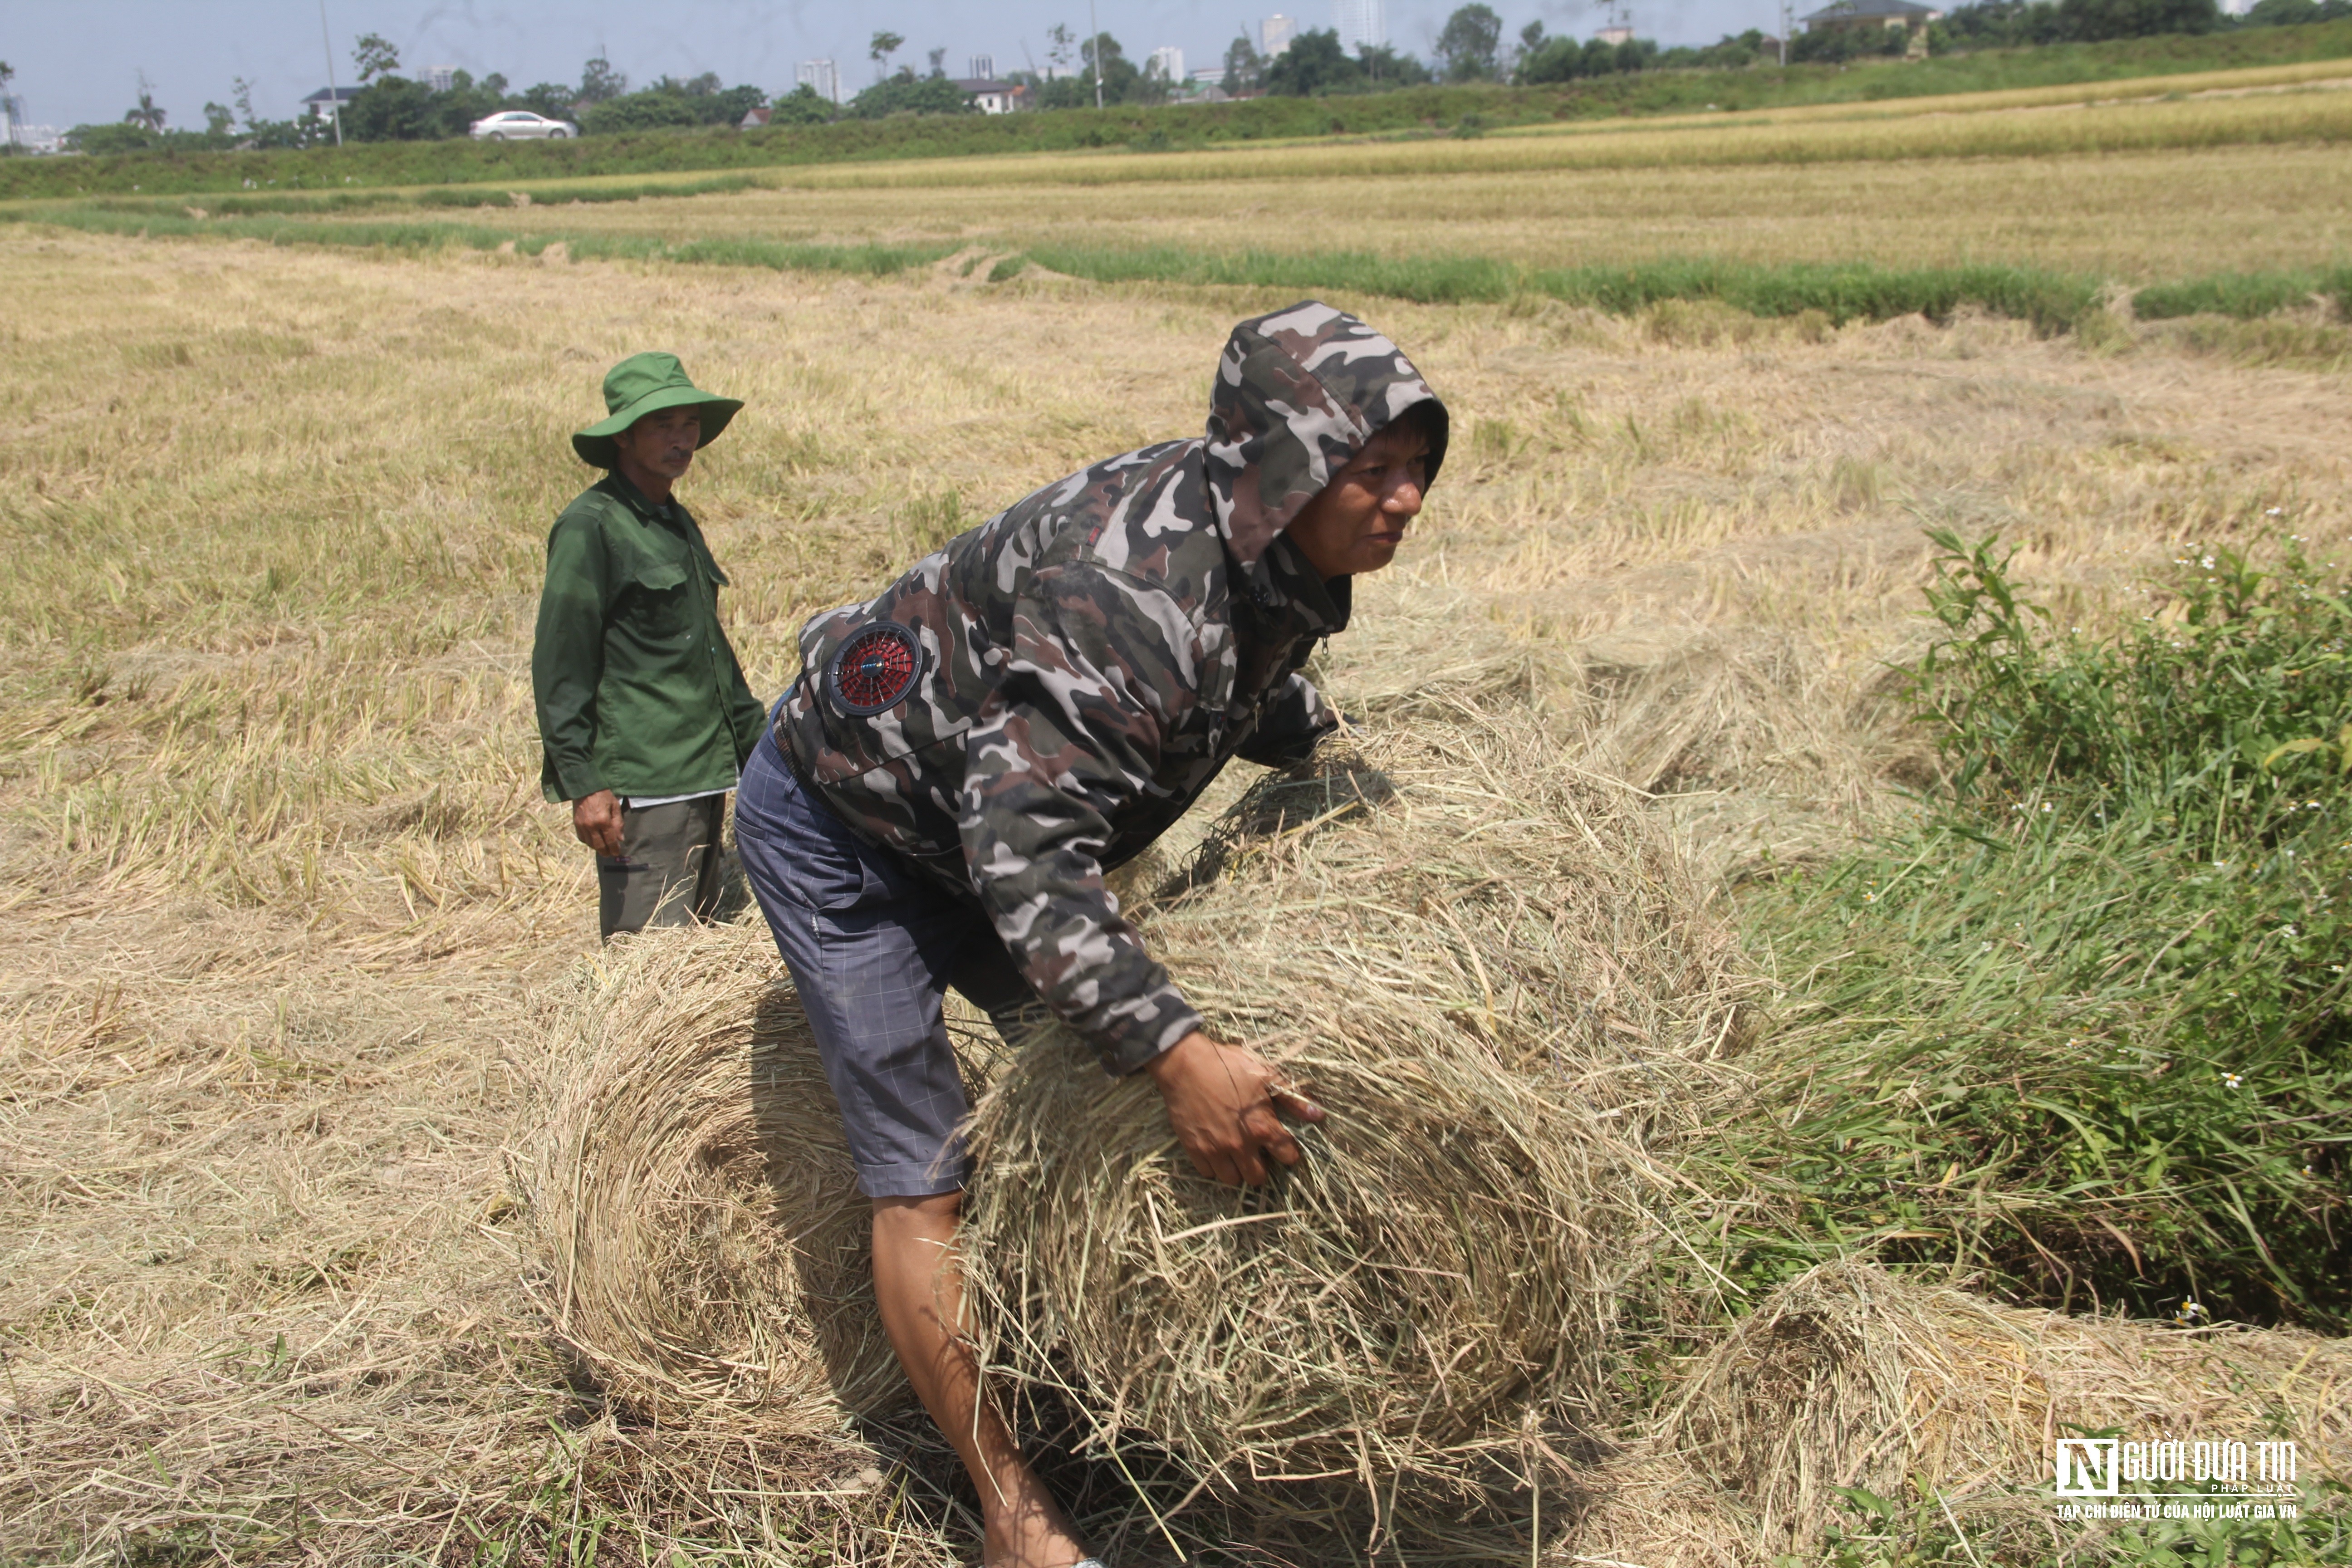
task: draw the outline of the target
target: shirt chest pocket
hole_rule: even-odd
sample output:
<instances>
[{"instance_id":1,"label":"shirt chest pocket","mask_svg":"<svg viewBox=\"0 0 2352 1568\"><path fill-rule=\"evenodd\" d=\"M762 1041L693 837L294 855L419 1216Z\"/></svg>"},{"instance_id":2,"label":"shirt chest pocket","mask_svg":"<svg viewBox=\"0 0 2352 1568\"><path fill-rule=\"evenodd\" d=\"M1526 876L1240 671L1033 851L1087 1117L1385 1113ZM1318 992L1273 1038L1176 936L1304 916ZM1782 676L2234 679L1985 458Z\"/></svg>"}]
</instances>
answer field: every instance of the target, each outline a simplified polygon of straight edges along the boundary
<instances>
[{"instance_id":1,"label":"shirt chest pocket","mask_svg":"<svg viewBox=\"0 0 2352 1568\"><path fill-rule=\"evenodd\" d=\"M691 637L696 609L692 569L684 562L651 560L640 563L632 574L627 613L647 641L678 641Z\"/></svg>"}]
</instances>

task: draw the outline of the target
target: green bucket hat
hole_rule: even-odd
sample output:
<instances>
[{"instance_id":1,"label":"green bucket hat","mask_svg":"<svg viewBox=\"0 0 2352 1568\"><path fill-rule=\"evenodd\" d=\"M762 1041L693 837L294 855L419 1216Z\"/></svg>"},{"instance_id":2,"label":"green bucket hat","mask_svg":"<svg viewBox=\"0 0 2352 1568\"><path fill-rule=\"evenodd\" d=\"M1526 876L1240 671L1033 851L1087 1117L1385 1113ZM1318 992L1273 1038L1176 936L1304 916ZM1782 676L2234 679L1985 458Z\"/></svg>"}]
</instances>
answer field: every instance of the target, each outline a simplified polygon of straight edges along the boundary
<instances>
[{"instance_id":1,"label":"green bucket hat","mask_svg":"<svg viewBox=\"0 0 2352 1568\"><path fill-rule=\"evenodd\" d=\"M648 413L685 405L698 405L704 410L698 447L715 440L743 405L742 401L720 396L694 387L676 355L657 351L635 354L616 364L605 376L603 388L609 416L572 436L572 446L583 459L593 466L608 469L617 466L618 455L614 438Z\"/></svg>"}]
</instances>

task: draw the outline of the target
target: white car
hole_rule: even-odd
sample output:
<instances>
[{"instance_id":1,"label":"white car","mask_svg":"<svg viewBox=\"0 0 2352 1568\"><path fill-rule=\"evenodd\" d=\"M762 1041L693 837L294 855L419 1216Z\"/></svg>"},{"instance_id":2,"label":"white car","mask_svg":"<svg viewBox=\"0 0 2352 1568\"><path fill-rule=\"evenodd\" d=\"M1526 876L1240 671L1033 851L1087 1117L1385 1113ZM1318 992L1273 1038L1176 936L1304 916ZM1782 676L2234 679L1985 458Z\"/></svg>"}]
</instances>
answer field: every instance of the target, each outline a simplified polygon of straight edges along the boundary
<instances>
[{"instance_id":1,"label":"white car","mask_svg":"<svg viewBox=\"0 0 2352 1568\"><path fill-rule=\"evenodd\" d=\"M529 110L509 110L472 122L469 133L476 139L496 141L528 139L562 139L579 136L580 129L575 123L550 119Z\"/></svg>"}]
</instances>

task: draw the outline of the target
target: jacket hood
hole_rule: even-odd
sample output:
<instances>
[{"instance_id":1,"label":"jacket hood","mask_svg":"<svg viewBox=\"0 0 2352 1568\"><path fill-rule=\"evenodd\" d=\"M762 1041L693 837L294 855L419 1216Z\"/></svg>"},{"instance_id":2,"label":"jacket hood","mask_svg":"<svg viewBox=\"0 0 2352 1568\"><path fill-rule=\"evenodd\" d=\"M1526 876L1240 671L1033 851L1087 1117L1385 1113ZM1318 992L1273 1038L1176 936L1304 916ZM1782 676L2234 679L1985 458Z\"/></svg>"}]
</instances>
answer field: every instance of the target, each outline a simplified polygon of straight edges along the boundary
<instances>
[{"instance_id":1,"label":"jacket hood","mask_svg":"<svg viewBox=\"0 0 2352 1568\"><path fill-rule=\"evenodd\" d=\"M1425 404L1433 406L1427 479L1433 484L1446 450L1449 417L1444 405L1396 344L1352 315L1310 300L1235 326L1223 354L1212 395L1205 458L1206 479L1218 528L1244 569L1255 574L1265 550L1312 498L1379 432L1407 411Z\"/></svg>"}]
</instances>

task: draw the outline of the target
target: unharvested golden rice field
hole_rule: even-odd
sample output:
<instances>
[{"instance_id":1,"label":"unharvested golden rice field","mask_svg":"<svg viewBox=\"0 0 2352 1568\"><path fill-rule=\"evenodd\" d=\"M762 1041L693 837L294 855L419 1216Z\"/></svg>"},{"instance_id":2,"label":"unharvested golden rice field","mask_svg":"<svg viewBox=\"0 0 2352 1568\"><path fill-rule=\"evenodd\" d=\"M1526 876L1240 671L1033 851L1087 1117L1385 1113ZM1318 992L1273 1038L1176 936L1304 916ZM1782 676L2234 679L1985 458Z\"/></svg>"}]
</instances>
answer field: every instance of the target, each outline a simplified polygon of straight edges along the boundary
<instances>
[{"instance_id":1,"label":"unharvested golden rice field","mask_svg":"<svg viewBox=\"0 0 2352 1568\"><path fill-rule=\"evenodd\" d=\"M1200 426L1209 369L1233 320L1287 300L1234 291L976 281L946 268L871 283L747 269L64 237L0 232L0 353L23 409L0 436L1 851L8 870L0 980L0 1555L12 1561L467 1562L701 1561L694 1450L678 1434L619 1426L551 1343L511 1196L538 1012L595 946L590 860L538 792L528 652L546 525L589 477L567 448L612 361L656 346L750 405L683 487L734 582L724 608L756 690L778 691L803 616L873 587L926 542L1097 457ZM1883 720L1881 661L1915 642L1925 523L2005 533L2052 600L2089 617L2136 572L2190 542L2251 537L2273 505L2329 541L2352 532L2352 400L2340 375L2242 364L2211 324L2120 325L2095 347L1985 319L1827 329L1670 304L1639 316L1346 300L1406 346L1457 411L1456 453L1400 567L1367 586L1328 676L1339 698L1422 681L1467 648L1541 650L1584 672L1559 691L1593 775L1639 779L1662 746L1710 746L1715 790L1654 806L1703 869L1806 855L1888 808L1910 743ZM1530 170L1465 142L1374 187L1318 186L1343 153L1240 186L1131 184L1082 197L1061 180L915 196L845 188L565 212L564 220L837 234L1181 231L1273 246L1361 218L1362 245L1739 253L2100 258L2123 269L2340 255L2346 190L2338 154L2289 148L2089 158L1598 176L1534 195ZM968 1534L950 1506L840 1471L821 1449L764 1456L766 1487L731 1503L726 1552L782 1562L945 1563ZM1705 670L1662 708L1622 700L1660 668Z\"/></svg>"},{"instance_id":2,"label":"unharvested golden rice field","mask_svg":"<svg viewBox=\"0 0 2352 1568\"><path fill-rule=\"evenodd\" d=\"M1037 167L1076 183L1229 181L1319 175L1334 179L1379 174L1448 175L1472 173L1896 161L2342 141L2352 125L2352 97L2343 92L2340 72L2292 91L2176 100L2169 97L2125 100L2074 92L2071 100L1955 110L1956 100L1920 100L1836 113L1822 109L1652 125L1646 122L1403 142L1340 142L1195 152L1177 157L1158 153L1067 154L817 166L793 172L793 184L889 187L1028 183Z\"/></svg>"},{"instance_id":3,"label":"unharvested golden rice field","mask_svg":"<svg viewBox=\"0 0 2352 1568\"><path fill-rule=\"evenodd\" d=\"M1376 140L1150 153L1127 151L814 165L764 174L761 191L594 203L595 179L576 183L592 203L518 206L506 192L486 187L480 205L416 211L418 222L508 232L525 244L579 235L793 243L967 242L1003 253L1056 247L1119 253L1165 248L1217 255L1350 252L1400 259L1478 258L1526 268L1572 268L1695 258L1759 265L1867 261L1895 268L1994 263L2096 275L2131 285L2207 274L2334 266L2352 252L2351 93L2339 61L2197 77L1706 117L1525 129L1476 139ZM363 226L383 220L382 206L319 215Z\"/></svg>"},{"instance_id":4,"label":"unharvested golden rice field","mask_svg":"<svg viewBox=\"0 0 2352 1568\"><path fill-rule=\"evenodd\" d=\"M1471 255L1538 268L1624 264L1697 256L1762 264L1872 259L1895 268L1994 260L2091 272L2132 281L2328 263L2352 247L2352 163L2334 145L1934 161L1818 163L1767 169L1714 164L1666 169L1270 176L1230 186L1181 178L1098 184L1066 180L1037 159L1017 165L1030 184L895 189L842 185L518 210L504 203L446 216L449 222L510 229L518 237L572 233L643 235L675 240L747 238L823 243L955 241L1006 251L1059 246L1141 252L1162 245L1211 253L1359 251L1402 258Z\"/></svg>"}]
</instances>

